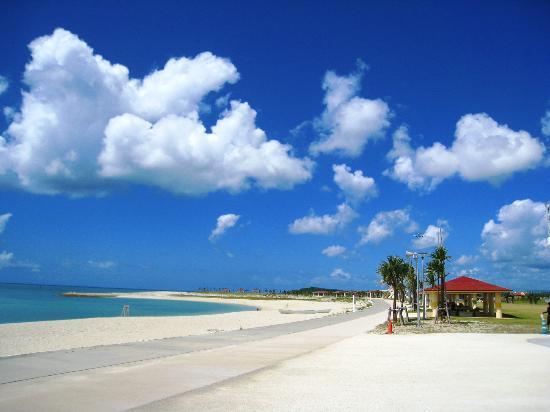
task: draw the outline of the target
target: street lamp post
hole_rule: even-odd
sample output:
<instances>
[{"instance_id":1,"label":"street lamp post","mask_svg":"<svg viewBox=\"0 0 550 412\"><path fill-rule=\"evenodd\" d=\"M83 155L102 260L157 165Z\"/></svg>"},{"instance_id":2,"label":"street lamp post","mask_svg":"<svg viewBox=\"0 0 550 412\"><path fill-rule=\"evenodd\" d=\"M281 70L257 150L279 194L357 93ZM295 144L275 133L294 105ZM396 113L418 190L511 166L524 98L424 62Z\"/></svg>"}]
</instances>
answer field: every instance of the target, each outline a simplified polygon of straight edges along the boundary
<instances>
[{"instance_id":1,"label":"street lamp post","mask_svg":"<svg viewBox=\"0 0 550 412\"><path fill-rule=\"evenodd\" d=\"M422 295L423 309L423 317L425 320L426 312L425 302L424 283L424 256L428 253L424 252L414 252L406 251L406 256L410 258L415 259L416 269L417 297L416 301L417 311L417 327L420 327L420 305L419 303L420 299L420 295ZM422 290L420 287L420 277L418 271L418 259L420 255L422 262Z\"/></svg>"},{"instance_id":2,"label":"street lamp post","mask_svg":"<svg viewBox=\"0 0 550 412\"><path fill-rule=\"evenodd\" d=\"M422 292L423 312L423 320L426 320L426 298L424 290L425 286L425 272L424 259L424 255L423 253L421 257L422 263Z\"/></svg>"}]
</instances>

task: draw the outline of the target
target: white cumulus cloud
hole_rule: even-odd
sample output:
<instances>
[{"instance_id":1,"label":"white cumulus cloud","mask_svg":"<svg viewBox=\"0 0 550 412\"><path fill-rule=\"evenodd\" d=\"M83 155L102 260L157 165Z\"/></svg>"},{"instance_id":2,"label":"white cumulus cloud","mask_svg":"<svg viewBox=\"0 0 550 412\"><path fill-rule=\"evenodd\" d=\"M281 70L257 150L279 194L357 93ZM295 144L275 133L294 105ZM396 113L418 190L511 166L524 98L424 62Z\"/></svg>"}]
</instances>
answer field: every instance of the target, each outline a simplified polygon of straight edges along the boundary
<instances>
[{"instance_id":1,"label":"white cumulus cloud","mask_svg":"<svg viewBox=\"0 0 550 412\"><path fill-rule=\"evenodd\" d=\"M229 229L235 226L239 219L241 215L233 214L225 214L218 217L216 227L212 231L209 237L209 241L213 242L221 236Z\"/></svg>"},{"instance_id":2,"label":"white cumulus cloud","mask_svg":"<svg viewBox=\"0 0 550 412\"><path fill-rule=\"evenodd\" d=\"M550 110L546 110L546 111L544 115L541 119L541 128L542 134L548 137L550 137Z\"/></svg>"},{"instance_id":3,"label":"white cumulus cloud","mask_svg":"<svg viewBox=\"0 0 550 412\"><path fill-rule=\"evenodd\" d=\"M345 253L347 249L343 246L339 245L332 245L322 250L322 254L329 257L333 257L341 255Z\"/></svg>"},{"instance_id":4,"label":"white cumulus cloud","mask_svg":"<svg viewBox=\"0 0 550 412\"><path fill-rule=\"evenodd\" d=\"M439 246L439 239L443 242L446 240L449 234L449 226L447 222L443 220L437 221L437 225L430 224L422 234L413 241L414 248L422 249Z\"/></svg>"},{"instance_id":5,"label":"white cumulus cloud","mask_svg":"<svg viewBox=\"0 0 550 412\"><path fill-rule=\"evenodd\" d=\"M360 155L368 141L382 137L389 124L390 112L388 105L380 99L366 99L358 96L361 87L360 85L364 71L364 64L360 64L357 71L347 76L340 76L332 71L326 71L322 86L325 93L324 101L325 109L320 117L313 121L314 128L320 135L320 139L310 144L310 152L315 155L334 152L348 156L355 157Z\"/></svg>"},{"instance_id":6,"label":"white cumulus cloud","mask_svg":"<svg viewBox=\"0 0 550 412\"><path fill-rule=\"evenodd\" d=\"M483 243L481 248L483 255L493 262L502 263L515 267L540 268L550 269L550 240L547 236L546 210L544 204L529 199L515 201L500 208L495 220L491 219L484 225L481 235Z\"/></svg>"},{"instance_id":7,"label":"white cumulus cloud","mask_svg":"<svg viewBox=\"0 0 550 412\"><path fill-rule=\"evenodd\" d=\"M345 281L350 280L352 276L351 275L340 268L336 268L331 272L330 277L331 279Z\"/></svg>"},{"instance_id":8,"label":"white cumulus cloud","mask_svg":"<svg viewBox=\"0 0 550 412\"><path fill-rule=\"evenodd\" d=\"M459 271L458 271L457 275L460 276L473 276L477 275L481 272L480 268L475 267L473 268L467 269L463 269Z\"/></svg>"},{"instance_id":9,"label":"white cumulus cloud","mask_svg":"<svg viewBox=\"0 0 550 412\"><path fill-rule=\"evenodd\" d=\"M361 170L352 171L346 164L341 164L339 165L333 165L334 177L334 181L343 193L347 201L353 203L360 203L363 199L377 196L377 189L374 178L364 176Z\"/></svg>"},{"instance_id":10,"label":"white cumulus cloud","mask_svg":"<svg viewBox=\"0 0 550 412\"><path fill-rule=\"evenodd\" d=\"M499 124L485 113L464 115L457 123L453 144L449 148L438 142L429 147L411 148L407 127L402 126L393 134L393 148L388 154L389 160L393 161L393 166L383 173L396 180L407 184L410 189L428 191L432 190L445 179L457 175L467 181L487 181L495 183L505 180L514 173L534 168L542 161L546 149L543 143L525 131L514 131L507 126Z\"/></svg>"},{"instance_id":11,"label":"white cumulus cloud","mask_svg":"<svg viewBox=\"0 0 550 412\"><path fill-rule=\"evenodd\" d=\"M228 103L229 105L230 97L230 93L227 93L226 95L219 97L215 100L215 106L220 109L223 108L227 107Z\"/></svg>"},{"instance_id":12,"label":"white cumulus cloud","mask_svg":"<svg viewBox=\"0 0 550 412\"><path fill-rule=\"evenodd\" d=\"M396 209L398 210L383 211L376 214L367 227L361 226L358 229L361 236L359 244L374 243L378 243L387 238L393 235L396 230L403 230L408 233L412 232L417 229L417 224L411 219L409 211L406 209Z\"/></svg>"},{"instance_id":13,"label":"white cumulus cloud","mask_svg":"<svg viewBox=\"0 0 550 412\"><path fill-rule=\"evenodd\" d=\"M8 222L12 216L12 214L10 213L6 213L1 215L0 216L0 233L1 235L4 231Z\"/></svg>"},{"instance_id":14,"label":"white cumulus cloud","mask_svg":"<svg viewBox=\"0 0 550 412\"><path fill-rule=\"evenodd\" d=\"M478 260L478 256L472 255L462 255L454 261L455 264L461 266L468 265L477 261Z\"/></svg>"},{"instance_id":15,"label":"white cumulus cloud","mask_svg":"<svg viewBox=\"0 0 550 412\"><path fill-rule=\"evenodd\" d=\"M8 122L12 121L14 119L16 112L14 108L10 106L7 106L3 108L3 113L6 120Z\"/></svg>"},{"instance_id":16,"label":"white cumulus cloud","mask_svg":"<svg viewBox=\"0 0 550 412\"><path fill-rule=\"evenodd\" d=\"M117 266L117 262L106 260L108 261L102 261L88 260L88 265L94 268L101 269L109 269L114 267Z\"/></svg>"},{"instance_id":17,"label":"white cumulus cloud","mask_svg":"<svg viewBox=\"0 0 550 412\"><path fill-rule=\"evenodd\" d=\"M9 83L6 77L0 75L0 95L4 93L9 87Z\"/></svg>"},{"instance_id":18,"label":"white cumulus cloud","mask_svg":"<svg viewBox=\"0 0 550 412\"><path fill-rule=\"evenodd\" d=\"M256 113L247 103L233 101L211 129L207 130L200 118L203 97L210 93L219 91L227 84L235 83L239 78L238 70L229 60L205 52L191 58L172 58L161 68L140 79L130 78L127 67L106 60L75 35L63 29L56 29L52 34L38 38L30 43L31 59L25 68L24 79L27 89L23 94L23 104L0 142L0 182L38 193L79 195L102 194L121 184L132 183L157 186L175 193L198 195L220 190L236 192L253 187L287 189L310 179L313 161L293 157L292 147L268 138L263 130L255 126Z\"/></svg>"},{"instance_id":19,"label":"white cumulus cloud","mask_svg":"<svg viewBox=\"0 0 550 412\"><path fill-rule=\"evenodd\" d=\"M0 269L11 266L13 261L13 253L5 251L4 251L0 253Z\"/></svg>"},{"instance_id":20,"label":"white cumulus cloud","mask_svg":"<svg viewBox=\"0 0 550 412\"><path fill-rule=\"evenodd\" d=\"M7 267L18 268L23 268L31 270L33 272L40 272L40 265L32 262L16 260L13 253L8 251L4 251L0 253L0 270ZM12 215L11 213L0 214L0 235L5 231L6 226Z\"/></svg>"},{"instance_id":21,"label":"white cumulus cloud","mask_svg":"<svg viewBox=\"0 0 550 412\"><path fill-rule=\"evenodd\" d=\"M7 268L7 267L12 268L21 268L29 270L32 272L40 272L40 265L32 262L24 261L20 261L16 260L13 253L8 251L4 251L0 253L0 269Z\"/></svg>"},{"instance_id":22,"label":"white cumulus cloud","mask_svg":"<svg viewBox=\"0 0 550 412\"><path fill-rule=\"evenodd\" d=\"M223 189L234 193L249 188L253 177L259 187L287 189L310 178L311 163L306 160L301 160L288 155L291 148L275 140L268 141L263 130L255 128L255 113L247 103L233 101L230 108L212 129L212 133L207 133L202 124L190 118L179 116L168 116L160 120L154 125L136 116L127 114L111 119L105 131L105 147L99 158L102 176L159 186L177 193L200 194Z\"/></svg>"},{"instance_id":23,"label":"white cumulus cloud","mask_svg":"<svg viewBox=\"0 0 550 412\"><path fill-rule=\"evenodd\" d=\"M293 234L320 234L325 235L333 233L338 230L343 228L357 217L357 214L348 204L344 203L339 205L335 214L331 215L326 214L321 216L311 214L305 217L297 219L291 224L289 226L289 232Z\"/></svg>"}]
</instances>

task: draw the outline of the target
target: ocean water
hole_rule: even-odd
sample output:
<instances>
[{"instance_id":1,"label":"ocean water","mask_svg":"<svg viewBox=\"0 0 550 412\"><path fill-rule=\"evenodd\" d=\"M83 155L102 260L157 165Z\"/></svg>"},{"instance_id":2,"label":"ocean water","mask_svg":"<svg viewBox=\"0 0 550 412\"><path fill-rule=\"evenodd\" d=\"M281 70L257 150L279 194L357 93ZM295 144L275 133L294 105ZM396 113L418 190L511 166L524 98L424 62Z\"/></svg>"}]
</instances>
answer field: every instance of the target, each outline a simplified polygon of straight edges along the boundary
<instances>
[{"instance_id":1,"label":"ocean water","mask_svg":"<svg viewBox=\"0 0 550 412\"><path fill-rule=\"evenodd\" d=\"M86 318L99 317L115 317L120 316L124 305L130 305L130 316L184 316L225 313L239 311L254 310L249 306L200 302L143 299L63 297L62 293L71 291L84 292L128 292L131 290L95 288L71 286L56 286L5 284L0 284L0 324L7 323Z\"/></svg>"}]
</instances>

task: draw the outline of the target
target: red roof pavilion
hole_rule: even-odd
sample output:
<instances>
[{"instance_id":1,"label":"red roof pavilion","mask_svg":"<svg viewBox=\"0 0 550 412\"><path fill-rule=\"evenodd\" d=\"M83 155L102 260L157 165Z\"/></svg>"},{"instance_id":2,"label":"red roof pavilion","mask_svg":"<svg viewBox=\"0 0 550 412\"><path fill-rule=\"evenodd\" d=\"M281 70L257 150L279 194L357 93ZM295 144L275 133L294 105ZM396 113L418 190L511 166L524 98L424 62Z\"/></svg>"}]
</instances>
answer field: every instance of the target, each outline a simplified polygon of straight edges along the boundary
<instances>
[{"instance_id":1,"label":"red roof pavilion","mask_svg":"<svg viewBox=\"0 0 550 412\"><path fill-rule=\"evenodd\" d=\"M495 285L465 276L461 276L459 277L445 282L445 288L446 292L472 292L476 293L499 292L506 292L512 290L496 285ZM428 288L424 291L435 291L439 290L439 286Z\"/></svg>"}]
</instances>

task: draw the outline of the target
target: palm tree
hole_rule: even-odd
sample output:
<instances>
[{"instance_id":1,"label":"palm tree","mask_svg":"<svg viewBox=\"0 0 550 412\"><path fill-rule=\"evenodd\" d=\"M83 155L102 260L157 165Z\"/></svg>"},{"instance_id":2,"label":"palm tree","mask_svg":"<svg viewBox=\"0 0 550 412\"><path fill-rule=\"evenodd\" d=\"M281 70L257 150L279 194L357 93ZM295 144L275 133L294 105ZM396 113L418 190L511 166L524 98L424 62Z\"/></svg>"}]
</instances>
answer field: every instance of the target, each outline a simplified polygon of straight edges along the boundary
<instances>
[{"instance_id":1,"label":"palm tree","mask_svg":"<svg viewBox=\"0 0 550 412\"><path fill-rule=\"evenodd\" d=\"M445 298L445 280L446 276L445 267L445 262L451 259L446 248L443 246L438 246L431 255L432 260L430 262L428 266L432 265L432 267L439 281L440 287L440 294L438 316L438 318L440 313L443 317L443 311L446 311Z\"/></svg>"},{"instance_id":2,"label":"palm tree","mask_svg":"<svg viewBox=\"0 0 550 412\"><path fill-rule=\"evenodd\" d=\"M405 277L407 288L410 293L415 310L416 310L417 300L417 277L414 268L410 263L406 263L406 279Z\"/></svg>"},{"instance_id":3,"label":"palm tree","mask_svg":"<svg viewBox=\"0 0 550 412\"><path fill-rule=\"evenodd\" d=\"M384 261L378 266L377 273L379 273L382 279L382 282L393 288L394 292L393 297L393 321L397 323L397 314L395 310L397 305L397 295L403 288L404 281L408 270L407 265L402 258L395 256L389 256L386 261Z\"/></svg>"},{"instance_id":4,"label":"palm tree","mask_svg":"<svg viewBox=\"0 0 550 412\"><path fill-rule=\"evenodd\" d=\"M426 279L429 284L431 287L435 287L437 283L438 275L437 267L437 263L435 260L431 260L427 265L426 270Z\"/></svg>"}]
</instances>

